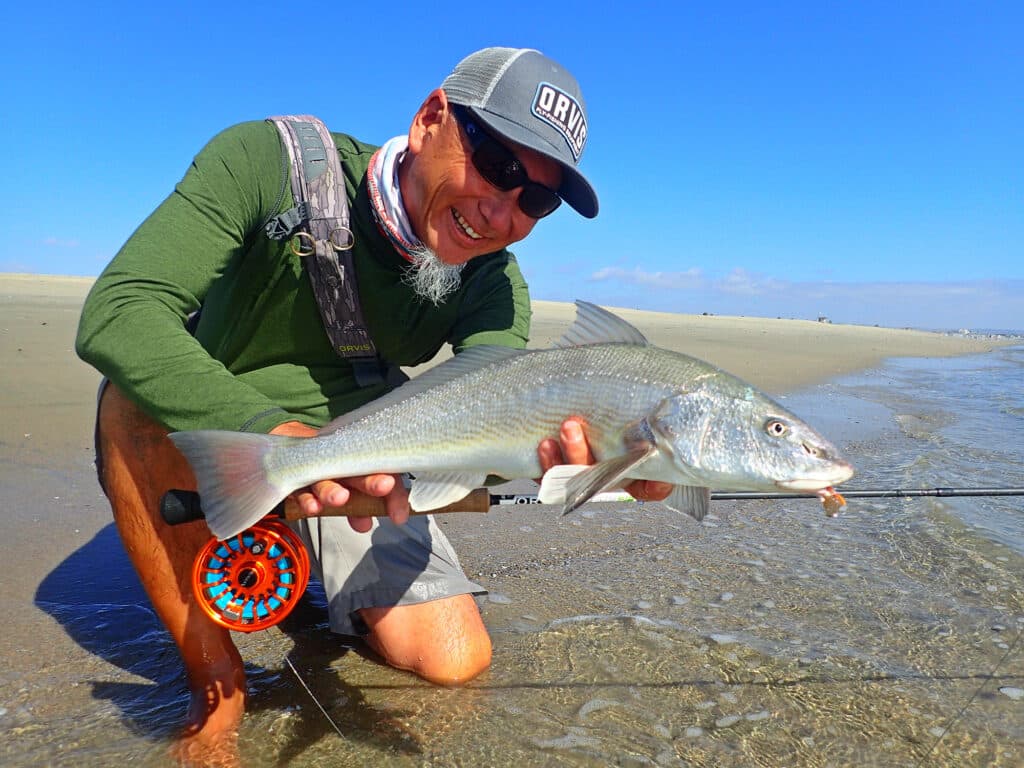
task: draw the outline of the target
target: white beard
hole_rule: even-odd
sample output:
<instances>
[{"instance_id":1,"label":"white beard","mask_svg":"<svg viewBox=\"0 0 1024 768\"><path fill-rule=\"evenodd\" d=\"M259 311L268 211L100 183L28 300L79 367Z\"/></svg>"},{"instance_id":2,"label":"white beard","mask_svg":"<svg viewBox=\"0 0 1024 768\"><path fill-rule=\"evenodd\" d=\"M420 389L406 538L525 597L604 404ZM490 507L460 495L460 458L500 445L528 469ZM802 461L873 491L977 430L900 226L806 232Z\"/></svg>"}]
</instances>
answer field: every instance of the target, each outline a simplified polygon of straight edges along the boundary
<instances>
[{"instance_id":1,"label":"white beard","mask_svg":"<svg viewBox=\"0 0 1024 768\"><path fill-rule=\"evenodd\" d=\"M444 264L433 251L423 246L415 248L410 252L411 264L404 269L403 282L412 287L415 294L437 306L449 295L461 286L461 273L465 264L452 265Z\"/></svg>"}]
</instances>

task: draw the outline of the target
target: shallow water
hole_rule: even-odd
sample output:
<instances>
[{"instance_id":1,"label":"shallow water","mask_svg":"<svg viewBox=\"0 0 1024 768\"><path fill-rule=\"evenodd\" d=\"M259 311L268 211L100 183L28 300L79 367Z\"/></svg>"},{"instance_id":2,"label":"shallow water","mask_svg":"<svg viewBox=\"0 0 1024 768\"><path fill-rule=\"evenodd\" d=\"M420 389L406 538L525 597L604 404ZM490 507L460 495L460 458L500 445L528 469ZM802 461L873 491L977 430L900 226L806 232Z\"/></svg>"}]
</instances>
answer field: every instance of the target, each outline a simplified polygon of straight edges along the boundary
<instances>
[{"instance_id":1,"label":"shallow water","mask_svg":"<svg viewBox=\"0 0 1024 768\"><path fill-rule=\"evenodd\" d=\"M854 501L842 517L827 519L815 501L717 503L703 525L676 516L658 505L592 506L564 519L543 507L499 508L484 516L450 516L440 521L460 547L467 571L492 591L481 605L496 647L492 670L462 690L439 689L373 662L325 631L317 600L291 627L236 637L249 666L252 703L241 733L245 764L315 766L385 762L390 765L1017 766L1024 756L1024 497ZM168 765L165 751L187 705L184 682L173 648L150 612L108 525L55 568L36 591L36 606L58 625L48 632L68 648L23 681L15 664L0 672L0 764ZM987 355L944 360L903 360L783 400L842 446L859 470L849 487L1023 486L1024 477L1024 348L1005 348ZM286 655L345 734L339 738L285 663ZM7 658L16 660L30 641L19 637Z\"/></svg>"}]
</instances>

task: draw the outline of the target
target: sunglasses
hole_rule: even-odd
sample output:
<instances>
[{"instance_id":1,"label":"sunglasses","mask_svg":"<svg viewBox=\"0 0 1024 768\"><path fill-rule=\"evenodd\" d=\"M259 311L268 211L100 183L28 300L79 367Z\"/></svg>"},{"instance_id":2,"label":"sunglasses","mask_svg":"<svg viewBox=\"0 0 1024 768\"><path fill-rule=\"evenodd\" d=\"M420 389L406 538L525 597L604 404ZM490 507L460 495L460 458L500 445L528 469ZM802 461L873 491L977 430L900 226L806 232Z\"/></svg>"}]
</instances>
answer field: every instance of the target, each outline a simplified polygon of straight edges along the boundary
<instances>
[{"instance_id":1,"label":"sunglasses","mask_svg":"<svg viewBox=\"0 0 1024 768\"><path fill-rule=\"evenodd\" d=\"M562 202L556 191L530 179L521 162L512 151L484 130L468 110L460 105L451 104L452 112L467 138L472 149L471 159L475 168L486 181L499 190L506 191L522 188L518 198L519 208L529 217L539 219L547 216L556 210Z\"/></svg>"}]
</instances>

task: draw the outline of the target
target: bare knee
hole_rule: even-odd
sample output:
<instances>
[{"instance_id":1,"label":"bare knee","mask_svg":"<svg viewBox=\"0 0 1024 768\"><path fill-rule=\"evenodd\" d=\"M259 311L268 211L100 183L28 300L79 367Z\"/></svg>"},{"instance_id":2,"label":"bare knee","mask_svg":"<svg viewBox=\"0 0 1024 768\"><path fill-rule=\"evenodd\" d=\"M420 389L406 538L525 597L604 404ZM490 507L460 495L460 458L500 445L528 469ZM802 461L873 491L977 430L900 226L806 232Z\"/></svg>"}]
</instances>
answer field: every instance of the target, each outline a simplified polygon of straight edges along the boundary
<instances>
[{"instance_id":1,"label":"bare knee","mask_svg":"<svg viewBox=\"0 0 1024 768\"><path fill-rule=\"evenodd\" d=\"M417 675L435 684L449 686L461 685L476 677L490 666L492 651L491 640L484 629L479 636L470 637L427 639L411 669Z\"/></svg>"},{"instance_id":2,"label":"bare knee","mask_svg":"<svg viewBox=\"0 0 1024 768\"><path fill-rule=\"evenodd\" d=\"M412 672L433 683L441 685L461 685L477 676L490 665L492 653L491 641L471 595L459 596L414 605L363 609L361 613L370 630L367 640L371 647L392 666Z\"/></svg>"}]
</instances>

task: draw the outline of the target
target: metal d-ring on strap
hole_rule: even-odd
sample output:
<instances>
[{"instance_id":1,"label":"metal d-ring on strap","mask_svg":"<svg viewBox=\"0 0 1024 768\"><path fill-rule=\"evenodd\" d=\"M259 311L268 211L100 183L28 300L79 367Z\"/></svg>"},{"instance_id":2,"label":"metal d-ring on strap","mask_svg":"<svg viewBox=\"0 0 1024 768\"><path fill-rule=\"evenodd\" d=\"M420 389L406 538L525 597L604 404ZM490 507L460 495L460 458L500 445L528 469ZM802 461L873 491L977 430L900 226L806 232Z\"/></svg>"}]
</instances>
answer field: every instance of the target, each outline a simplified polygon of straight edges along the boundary
<instances>
[{"instance_id":1,"label":"metal d-ring on strap","mask_svg":"<svg viewBox=\"0 0 1024 768\"><path fill-rule=\"evenodd\" d=\"M351 249L354 245L354 236L351 230L346 226L338 226L330 231L328 238L332 248L336 251L346 251ZM337 235L345 235L344 240L338 242Z\"/></svg>"},{"instance_id":2,"label":"metal d-ring on strap","mask_svg":"<svg viewBox=\"0 0 1024 768\"><path fill-rule=\"evenodd\" d=\"M303 231L296 231L289 242L289 246L294 255L301 257L307 257L315 254L315 241L310 233Z\"/></svg>"},{"instance_id":3,"label":"metal d-ring on strap","mask_svg":"<svg viewBox=\"0 0 1024 768\"><path fill-rule=\"evenodd\" d=\"M381 358L368 332L361 308L351 250L354 244L343 174L333 139L322 121L310 115L287 115L268 118L276 127L289 156L291 167L291 186L295 207L276 216L267 223L265 230L269 238L280 240L288 238L291 252L302 258L307 269L325 329L336 352L351 363L357 383L362 387L378 384L391 379L389 368Z\"/></svg>"},{"instance_id":4,"label":"metal d-ring on strap","mask_svg":"<svg viewBox=\"0 0 1024 768\"><path fill-rule=\"evenodd\" d=\"M310 233L303 230L298 230L293 235L289 243L291 251L297 256L306 257L316 254L316 241ZM354 236L351 230L346 226L338 226L331 229L328 234L327 242L336 253L349 250L354 246Z\"/></svg>"}]
</instances>

